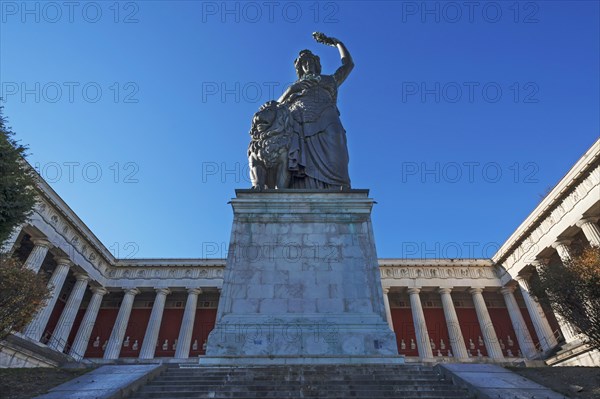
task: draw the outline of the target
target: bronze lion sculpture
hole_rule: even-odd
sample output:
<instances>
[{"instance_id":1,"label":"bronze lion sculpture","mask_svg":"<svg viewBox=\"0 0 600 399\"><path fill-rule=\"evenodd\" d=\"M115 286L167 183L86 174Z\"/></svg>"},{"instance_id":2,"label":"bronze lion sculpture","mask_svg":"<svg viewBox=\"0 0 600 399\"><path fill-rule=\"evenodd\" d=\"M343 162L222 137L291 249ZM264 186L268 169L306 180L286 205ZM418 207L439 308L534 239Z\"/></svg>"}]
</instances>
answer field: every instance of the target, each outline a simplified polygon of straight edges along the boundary
<instances>
[{"instance_id":1,"label":"bronze lion sculpture","mask_svg":"<svg viewBox=\"0 0 600 399\"><path fill-rule=\"evenodd\" d=\"M251 139L248 150L248 155L250 174L253 189L259 190L266 189L284 189L289 187L291 174L288 168L289 151L293 136L292 120L290 112L286 106L274 101L269 101L260 107L259 111L254 114L250 131Z\"/></svg>"}]
</instances>

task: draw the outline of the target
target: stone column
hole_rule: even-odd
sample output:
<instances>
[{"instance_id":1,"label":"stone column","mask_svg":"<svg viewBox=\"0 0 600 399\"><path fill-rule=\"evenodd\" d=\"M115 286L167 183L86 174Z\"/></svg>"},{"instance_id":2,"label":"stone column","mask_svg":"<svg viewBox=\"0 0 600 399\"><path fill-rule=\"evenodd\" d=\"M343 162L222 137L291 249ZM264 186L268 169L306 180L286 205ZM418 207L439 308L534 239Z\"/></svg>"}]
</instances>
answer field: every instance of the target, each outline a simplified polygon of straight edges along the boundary
<instances>
[{"instance_id":1,"label":"stone column","mask_svg":"<svg viewBox=\"0 0 600 399\"><path fill-rule=\"evenodd\" d=\"M450 342L453 352L454 357L460 359L466 359L469 357L461 330L459 321L456 313L451 295L451 288L439 288L438 291L441 297L442 304L449 335Z\"/></svg>"},{"instance_id":2,"label":"stone column","mask_svg":"<svg viewBox=\"0 0 600 399\"><path fill-rule=\"evenodd\" d=\"M433 358L433 354L423 311L419 295L420 291L420 288L408 288L414 325L416 335L418 351L419 355L422 359Z\"/></svg>"},{"instance_id":3,"label":"stone column","mask_svg":"<svg viewBox=\"0 0 600 399\"><path fill-rule=\"evenodd\" d=\"M49 250L53 246L50 242L44 239L33 239L34 247L28 257L24 265L27 268L37 273L39 270Z\"/></svg>"},{"instance_id":4,"label":"stone column","mask_svg":"<svg viewBox=\"0 0 600 399\"><path fill-rule=\"evenodd\" d=\"M123 341L126 331L134 300L135 296L141 292L136 288L131 288L126 291L123 299L114 325L104 354L104 359L113 360L119 357Z\"/></svg>"},{"instance_id":5,"label":"stone column","mask_svg":"<svg viewBox=\"0 0 600 399\"><path fill-rule=\"evenodd\" d=\"M44 306L36 315L28 325L25 330L24 334L35 341L39 341L43 334L46 326L52 313L61 291L63 285L69 270L72 264L68 258L55 258L57 265L49 281L47 286L50 291L50 297Z\"/></svg>"},{"instance_id":6,"label":"stone column","mask_svg":"<svg viewBox=\"0 0 600 399\"><path fill-rule=\"evenodd\" d=\"M139 359L153 359L155 352L157 342L165 305L167 295L172 292L167 288L156 289L156 295L149 321L140 352Z\"/></svg>"},{"instance_id":7,"label":"stone column","mask_svg":"<svg viewBox=\"0 0 600 399\"><path fill-rule=\"evenodd\" d=\"M581 228L583 232L590 244L596 246L600 246L600 229L596 223L599 219L599 217L590 217L579 220L576 225Z\"/></svg>"},{"instance_id":8,"label":"stone column","mask_svg":"<svg viewBox=\"0 0 600 399\"><path fill-rule=\"evenodd\" d=\"M535 330L539 340L541 348L545 351L555 347L558 343L556 338L554 335L546 317L539 303L529 295L527 280L522 276L518 276L517 279L523 297Z\"/></svg>"},{"instance_id":9,"label":"stone column","mask_svg":"<svg viewBox=\"0 0 600 399\"><path fill-rule=\"evenodd\" d=\"M513 293L516 288L513 286L506 286L500 290L504 297L506 305L521 351L526 358L531 358L537 354L532 338L526 325Z\"/></svg>"},{"instance_id":10,"label":"stone column","mask_svg":"<svg viewBox=\"0 0 600 399\"><path fill-rule=\"evenodd\" d=\"M188 291L188 296L179 335L176 349L175 358L188 358L189 354L193 329L196 312L198 296L202 291L200 288L190 288Z\"/></svg>"},{"instance_id":11,"label":"stone column","mask_svg":"<svg viewBox=\"0 0 600 399\"><path fill-rule=\"evenodd\" d=\"M570 240L558 240L552 244L552 247L555 248L562 262L564 263L570 260L571 258L569 246L571 242Z\"/></svg>"},{"instance_id":12,"label":"stone column","mask_svg":"<svg viewBox=\"0 0 600 399\"><path fill-rule=\"evenodd\" d=\"M90 278L85 274L75 274L76 282L70 294L64 309L59 319L48 346L58 351L62 352L66 346L68 338L85 292Z\"/></svg>"},{"instance_id":13,"label":"stone column","mask_svg":"<svg viewBox=\"0 0 600 399\"><path fill-rule=\"evenodd\" d=\"M68 354L77 361L79 361L84 357L89 341L101 304L104 295L108 293L107 289L100 287L93 287L91 290L93 294L87 308L74 340L73 344Z\"/></svg>"},{"instance_id":14,"label":"stone column","mask_svg":"<svg viewBox=\"0 0 600 399\"><path fill-rule=\"evenodd\" d=\"M386 318L391 330L394 331L393 320L392 321L391 309L389 301L389 296L388 296L390 289L390 287L383 287L383 296L386 315Z\"/></svg>"},{"instance_id":15,"label":"stone column","mask_svg":"<svg viewBox=\"0 0 600 399\"><path fill-rule=\"evenodd\" d=\"M483 336L485 344L489 357L495 359L503 359L504 357L490 317L482 294L483 288L472 288L468 291L471 293L480 326Z\"/></svg>"}]
</instances>

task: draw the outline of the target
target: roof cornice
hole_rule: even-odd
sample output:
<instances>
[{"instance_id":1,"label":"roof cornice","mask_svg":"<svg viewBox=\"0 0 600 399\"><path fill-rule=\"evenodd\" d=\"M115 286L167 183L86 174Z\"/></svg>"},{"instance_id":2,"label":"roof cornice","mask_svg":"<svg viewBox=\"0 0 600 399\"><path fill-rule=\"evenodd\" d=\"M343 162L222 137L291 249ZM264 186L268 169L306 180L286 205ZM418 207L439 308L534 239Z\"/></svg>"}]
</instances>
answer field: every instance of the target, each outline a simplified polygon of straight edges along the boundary
<instances>
[{"instance_id":1,"label":"roof cornice","mask_svg":"<svg viewBox=\"0 0 600 399\"><path fill-rule=\"evenodd\" d=\"M492 257L492 260L496 263L502 263L539 224L568 194L578 184L585 178L587 174L594 166L600 162L600 139L597 139L594 144L590 147L576 163L545 197L519 226Z\"/></svg>"}]
</instances>

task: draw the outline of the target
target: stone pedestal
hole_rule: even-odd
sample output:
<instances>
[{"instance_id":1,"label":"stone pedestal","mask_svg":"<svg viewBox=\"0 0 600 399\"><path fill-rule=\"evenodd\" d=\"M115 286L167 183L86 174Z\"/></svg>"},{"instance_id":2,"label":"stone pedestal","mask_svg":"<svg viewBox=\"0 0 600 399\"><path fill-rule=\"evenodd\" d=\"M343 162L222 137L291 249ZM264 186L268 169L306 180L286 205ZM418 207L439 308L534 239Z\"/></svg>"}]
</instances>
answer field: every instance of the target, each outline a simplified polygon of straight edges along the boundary
<instances>
[{"instance_id":1,"label":"stone pedestal","mask_svg":"<svg viewBox=\"0 0 600 399\"><path fill-rule=\"evenodd\" d=\"M370 215L374 200L368 198L368 190L329 191L287 190L268 191L236 190L237 197L231 201L234 217L230 246L215 328L208 337L206 356L199 361L210 364L235 363L289 363L294 357L298 363L332 363L355 362L359 357L366 363L381 361L401 363L403 359L397 352L395 335L387 323Z\"/></svg>"}]
</instances>

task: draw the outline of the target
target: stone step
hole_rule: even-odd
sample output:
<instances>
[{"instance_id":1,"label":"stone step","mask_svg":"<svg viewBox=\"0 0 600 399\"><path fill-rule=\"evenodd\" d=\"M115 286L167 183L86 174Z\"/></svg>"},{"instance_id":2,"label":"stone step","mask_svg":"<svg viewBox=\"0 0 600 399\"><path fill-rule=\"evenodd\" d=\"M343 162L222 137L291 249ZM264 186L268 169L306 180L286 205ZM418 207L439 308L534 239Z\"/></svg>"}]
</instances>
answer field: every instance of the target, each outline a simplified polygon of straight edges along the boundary
<instances>
[{"instance_id":1,"label":"stone step","mask_svg":"<svg viewBox=\"0 0 600 399\"><path fill-rule=\"evenodd\" d=\"M236 369L213 369L205 370L207 369L168 368L166 372L173 373L189 374L198 373L242 373L250 371L257 373L321 373L325 372L328 373L337 373L341 372L348 373L369 373L375 370L381 372L394 372L410 374L411 373L422 373L433 372L432 368L422 369L409 369L395 368L375 369L371 368L342 370L338 369L311 369L297 370L284 368L270 369L257 369L253 368L243 369L238 368Z\"/></svg>"},{"instance_id":2,"label":"stone step","mask_svg":"<svg viewBox=\"0 0 600 399\"><path fill-rule=\"evenodd\" d=\"M247 376L254 378L258 378L297 379L301 378L310 379L321 379L326 377L331 380L343 380L348 378L375 379L379 380L394 379L399 377L403 377L407 379L432 379L434 380L440 377L435 373L411 374L382 373L362 374L329 374L325 373L313 374L265 374L262 373L258 374L254 373L248 374L233 374L211 375L188 375L165 373L163 377L171 379L180 379L184 380L197 379L209 380L224 379L243 378Z\"/></svg>"},{"instance_id":3,"label":"stone step","mask_svg":"<svg viewBox=\"0 0 600 399\"><path fill-rule=\"evenodd\" d=\"M312 397L321 399L328 398L363 398L367 399L384 398L394 398L411 399L415 398L424 399L469 399L473 398L466 391L445 391L441 392L433 391L386 391L376 390L362 391L350 390L344 391L304 390L298 391L271 391L259 392L247 391L233 392L229 391L183 392L175 392L166 394L163 392L154 393L150 392L143 392L135 394L131 399L152 399L156 398L167 399L190 399L213 398L243 399L270 398L280 399L283 398L303 398Z\"/></svg>"},{"instance_id":4,"label":"stone step","mask_svg":"<svg viewBox=\"0 0 600 399\"><path fill-rule=\"evenodd\" d=\"M203 384L215 384L229 382L236 382L241 384L258 383L270 383L274 381L279 381L283 383L292 383L296 382L320 384L325 383L340 385L346 384L349 382L359 382L362 384L392 384L396 383L407 384L421 384L436 383L444 380L440 377L432 378L398 376L397 378L388 378L366 377L367 378L351 377L342 378L335 379L328 376L322 376L318 378L278 378L274 376L266 376L262 377L252 376L245 377L210 379L174 379L163 377L157 377L154 381L158 383L167 382L175 384L184 384L188 383Z\"/></svg>"},{"instance_id":5,"label":"stone step","mask_svg":"<svg viewBox=\"0 0 600 399\"><path fill-rule=\"evenodd\" d=\"M328 369L324 370L316 369L301 370L279 369L255 369L251 368L247 369L227 369L223 370L219 369L206 370L198 369L181 369L170 368L165 371L170 374L192 375L213 374L243 374L249 372L257 374L321 374L325 373L330 374L350 374L370 374L376 371L382 373L419 374L435 373L432 368L424 369L394 369L390 368L382 369L352 369L348 370L334 369Z\"/></svg>"},{"instance_id":6,"label":"stone step","mask_svg":"<svg viewBox=\"0 0 600 399\"><path fill-rule=\"evenodd\" d=\"M226 388L230 389L249 387L253 390L259 391L266 390L271 390L275 388L280 388L284 390L299 389L309 386L319 386L311 383L293 383L287 382L283 384L277 384L273 383L267 384L254 384L250 385L237 383L211 384L170 384L158 385L153 383L140 389L147 392L170 391L207 390L218 390ZM419 391L428 390L444 390L452 387L451 384L442 382L436 383L430 383L426 385L412 384L381 384L375 387L357 382L353 382L345 385L341 385L336 386L327 383L327 388L331 390L343 390L349 387L359 390L366 390L381 389L385 390L390 389L396 390L401 389L407 389Z\"/></svg>"},{"instance_id":7,"label":"stone step","mask_svg":"<svg viewBox=\"0 0 600 399\"><path fill-rule=\"evenodd\" d=\"M347 365L325 365L321 366L311 365L285 366L255 366L223 367L201 366L193 366L183 364L179 365L171 365L166 369L169 371L176 371L217 372L221 371L234 372L245 372L249 370L270 372L273 371L278 372L282 370L289 371L297 371L300 366L305 373L310 371L319 372L325 371L330 372L335 372L340 370L340 366L343 370L354 371L370 371L374 369L381 370L392 370L405 372L418 371L433 371L432 366L410 365L363 365L359 366Z\"/></svg>"},{"instance_id":8,"label":"stone step","mask_svg":"<svg viewBox=\"0 0 600 399\"><path fill-rule=\"evenodd\" d=\"M274 372L253 371L243 372L215 372L193 373L174 371L169 371L165 372L165 375L184 378L197 377L210 377L233 376L238 376L245 375L249 372L255 375L282 376L290 375L291 376L318 376L322 375L339 376L353 375L360 376L367 376L375 374L379 376L392 376L396 375L419 376L434 376L438 374L433 371L409 372L410 373L399 371L380 371L360 372L340 372L342 371L332 372Z\"/></svg>"},{"instance_id":9,"label":"stone step","mask_svg":"<svg viewBox=\"0 0 600 399\"><path fill-rule=\"evenodd\" d=\"M235 383L239 385L251 383L255 385L268 385L273 384L273 381L279 381L282 383L289 384L326 383L332 385L344 385L350 382L357 384L358 383L366 385L381 385L385 384L392 385L396 385L435 384L448 384L448 382L440 379L422 379L418 378L410 379L400 376L399 378L386 380L366 380L351 378L340 380L331 380L326 377L322 380L317 381L310 379L305 379L301 381L296 380L274 379L251 379L253 378L232 380L230 379L201 380L191 380L179 379L175 380L162 377L156 379L150 384L155 385L217 385L225 383Z\"/></svg>"},{"instance_id":10,"label":"stone step","mask_svg":"<svg viewBox=\"0 0 600 399\"><path fill-rule=\"evenodd\" d=\"M169 384L180 385L215 385L235 383L239 385L257 384L266 385L271 384L275 381L288 384L319 384L344 385L352 382L367 385L389 384L394 385L436 384L444 381L440 379L430 379L418 378L408 379L404 377L399 377L396 379L371 379L347 378L343 380L334 380L325 376L320 379L292 379L270 378L251 378L253 377L230 379L193 380L178 379L174 380L162 377L157 378L153 383L165 385Z\"/></svg>"},{"instance_id":11,"label":"stone step","mask_svg":"<svg viewBox=\"0 0 600 399\"><path fill-rule=\"evenodd\" d=\"M243 367L206 367L198 368L169 366L162 374L142 387L129 398L134 399L184 399L217 398L246 399L269 398L277 399L288 398L316 398L321 399L340 398L391 398L448 399L471 398L467 391L456 387L435 372L432 367L420 365L403 366L393 365L344 365L330 366L299 365L293 366Z\"/></svg>"}]
</instances>

